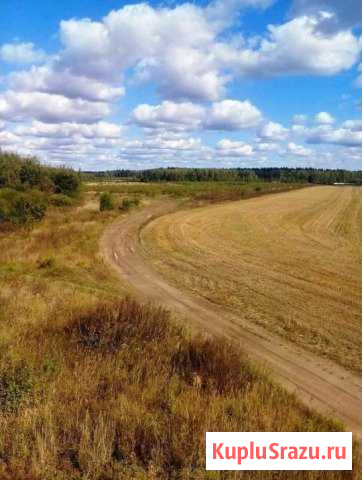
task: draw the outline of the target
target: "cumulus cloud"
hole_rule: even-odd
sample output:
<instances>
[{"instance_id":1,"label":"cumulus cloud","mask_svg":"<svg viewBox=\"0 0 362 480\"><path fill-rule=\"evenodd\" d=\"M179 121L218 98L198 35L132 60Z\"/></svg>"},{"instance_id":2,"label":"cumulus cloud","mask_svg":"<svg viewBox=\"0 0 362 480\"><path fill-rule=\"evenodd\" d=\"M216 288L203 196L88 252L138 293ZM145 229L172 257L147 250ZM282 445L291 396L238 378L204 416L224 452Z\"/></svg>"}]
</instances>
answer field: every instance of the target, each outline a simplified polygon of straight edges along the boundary
<instances>
[{"instance_id":1,"label":"cumulus cloud","mask_svg":"<svg viewBox=\"0 0 362 480\"><path fill-rule=\"evenodd\" d=\"M336 30L355 27L361 25L362 25L362 9L358 7L358 1L354 0L294 0L292 8L292 15L309 14L314 14L323 11L328 11L332 14L324 19L324 23L322 27L327 30Z\"/></svg>"},{"instance_id":2,"label":"cumulus cloud","mask_svg":"<svg viewBox=\"0 0 362 480\"><path fill-rule=\"evenodd\" d=\"M39 67L32 67L31 70L12 73L9 77L8 82L11 89L23 92L32 92L34 91L48 93L52 93L65 96L69 98L80 98L91 101L114 101L120 98L124 93L124 87L115 87L80 75L76 76L67 69L58 71L49 66L43 66Z\"/></svg>"},{"instance_id":3,"label":"cumulus cloud","mask_svg":"<svg viewBox=\"0 0 362 480\"><path fill-rule=\"evenodd\" d=\"M217 144L217 154L220 156L241 157L253 155L254 151L252 146L250 144L240 141L232 141L228 139L221 139Z\"/></svg>"},{"instance_id":4,"label":"cumulus cloud","mask_svg":"<svg viewBox=\"0 0 362 480\"><path fill-rule=\"evenodd\" d=\"M284 127L279 123L271 121L263 125L258 134L259 138L263 141L270 141L272 142L280 140L285 140L288 135L288 129Z\"/></svg>"},{"instance_id":5,"label":"cumulus cloud","mask_svg":"<svg viewBox=\"0 0 362 480\"><path fill-rule=\"evenodd\" d=\"M168 49L160 58L147 59L137 64L136 71L136 79L140 82L154 82L158 87L159 91L164 97L172 99L207 100L217 100L225 94L229 77L225 75L213 56L191 47L176 46Z\"/></svg>"},{"instance_id":6,"label":"cumulus cloud","mask_svg":"<svg viewBox=\"0 0 362 480\"><path fill-rule=\"evenodd\" d=\"M327 112L319 112L315 117L315 122L319 124L326 125L334 124L335 120L331 114Z\"/></svg>"},{"instance_id":7,"label":"cumulus cloud","mask_svg":"<svg viewBox=\"0 0 362 480\"><path fill-rule=\"evenodd\" d=\"M299 156L302 157L307 157L311 155L312 154L312 150L305 147L301 145L298 145L293 142L289 142L287 146L287 152L293 155Z\"/></svg>"},{"instance_id":8,"label":"cumulus cloud","mask_svg":"<svg viewBox=\"0 0 362 480\"><path fill-rule=\"evenodd\" d=\"M91 102L81 99L70 99L61 95L51 95L46 93L36 92L25 93L12 91L7 91L0 95L0 118L7 119L13 121L21 121L29 119L35 119L44 122L57 122L72 121L90 123L100 120L111 112L106 103L98 102Z\"/></svg>"},{"instance_id":9,"label":"cumulus cloud","mask_svg":"<svg viewBox=\"0 0 362 480\"><path fill-rule=\"evenodd\" d=\"M17 145L21 144L22 141L20 137L9 131L0 131L0 148L3 147L8 148Z\"/></svg>"},{"instance_id":10,"label":"cumulus cloud","mask_svg":"<svg viewBox=\"0 0 362 480\"><path fill-rule=\"evenodd\" d=\"M128 165L134 168L145 168L153 166L162 166L177 165L181 166L190 165L190 161L194 165L202 165L203 162L210 162L213 158L212 149L202 144L201 139L183 135L179 133L171 132L163 132L149 135L142 139L122 142L119 148L119 158L124 165Z\"/></svg>"},{"instance_id":11,"label":"cumulus cloud","mask_svg":"<svg viewBox=\"0 0 362 480\"><path fill-rule=\"evenodd\" d=\"M37 121L33 121L30 126L19 126L15 131L18 135L51 138L71 138L79 136L90 139L97 138L103 138L107 139L112 138L118 138L121 136L122 130L121 126L116 124L102 121L92 124L66 123L60 123L50 124Z\"/></svg>"},{"instance_id":12,"label":"cumulus cloud","mask_svg":"<svg viewBox=\"0 0 362 480\"><path fill-rule=\"evenodd\" d=\"M230 59L234 67L239 70L240 74L255 75L290 75L301 74L332 75L351 68L358 60L361 49L360 43L350 30L343 30L332 33L321 32L318 28L328 14L320 13L312 16L303 15L279 26L272 25L268 26L268 35L260 40L258 48L252 49L248 48L234 53Z\"/></svg>"},{"instance_id":13,"label":"cumulus cloud","mask_svg":"<svg viewBox=\"0 0 362 480\"><path fill-rule=\"evenodd\" d=\"M215 21L232 21L232 17L241 9L249 7L260 8L264 9L272 5L277 0L216 0L209 3L206 9L206 13L207 17Z\"/></svg>"},{"instance_id":14,"label":"cumulus cloud","mask_svg":"<svg viewBox=\"0 0 362 480\"><path fill-rule=\"evenodd\" d=\"M204 9L187 3L171 8L154 8L146 4L128 5L107 15L102 22L93 22L89 20L71 20L61 22L60 37L64 47L61 63L71 69L73 73L104 81L115 81L126 69L135 68L138 81L155 81L162 93L170 98L198 98L214 100L222 94L226 79L220 72L211 55L210 48L218 32L215 24L207 21Z\"/></svg>"},{"instance_id":15,"label":"cumulus cloud","mask_svg":"<svg viewBox=\"0 0 362 480\"><path fill-rule=\"evenodd\" d=\"M334 123L320 123L314 126L303 126L305 125L294 126L292 130L294 136L304 140L310 144L333 145L350 148L357 148L362 147L362 119L355 119L353 120L348 120L344 122L339 126L335 126Z\"/></svg>"},{"instance_id":16,"label":"cumulus cloud","mask_svg":"<svg viewBox=\"0 0 362 480\"><path fill-rule=\"evenodd\" d=\"M153 137L147 138L142 142L142 146L147 149L155 150L191 150L193 151L201 146L201 140L197 138L189 137L180 138L174 137L166 137L162 135L158 135Z\"/></svg>"},{"instance_id":17,"label":"cumulus cloud","mask_svg":"<svg viewBox=\"0 0 362 480\"><path fill-rule=\"evenodd\" d=\"M31 64L40 63L44 61L47 57L44 51L40 49L37 49L33 43L7 43L0 46L0 60L8 63L17 64Z\"/></svg>"},{"instance_id":18,"label":"cumulus cloud","mask_svg":"<svg viewBox=\"0 0 362 480\"><path fill-rule=\"evenodd\" d=\"M316 129L309 132L308 137L309 143L316 144L331 144L344 146L349 147L362 147L362 131L357 131L351 130L347 128L339 128L335 129L328 129L320 130Z\"/></svg>"},{"instance_id":19,"label":"cumulus cloud","mask_svg":"<svg viewBox=\"0 0 362 480\"><path fill-rule=\"evenodd\" d=\"M308 116L304 114L297 114L293 116L293 123L297 125L302 125L306 123L308 119Z\"/></svg>"},{"instance_id":20,"label":"cumulus cloud","mask_svg":"<svg viewBox=\"0 0 362 480\"><path fill-rule=\"evenodd\" d=\"M349 129L353 131L362 131L362 119L357 119L353 120L348 120L344 122L343 121L342 127L345 128Z\"/></svg>"},{"instance_id":21,"label":"cumulus cloud","mask_svg":"<svg viewBox=\"0 0 362 480\"><path fill-rule=\"evenodd\" d=\"M239 130L247 128L255 127L261 123L262 119L262 114L257 108L248 101L226 100L212 104L211 112L207 116L205 123L205 128L212 130Z\"/></svg>"},{"instance_id":22,"label":"cumulus cloud","mask_svg":"<svg viewBox=\"0 0 362 480\"><path fill-rule=\"evenodd\" d=\"M157 128L167 128L173 130L193 130L197 129L210 130L240 130L258 126L262 120L262 115L260 111L248 101L229 100L231 99L213 103L209 108L188 102L180 103L165 101L159 105L153 106L146 104L140 105L133 110L131 117L132 121L143 127L156 129Z\"/></svg>"},{"instance_id":23,"label":"cumulus cloud","mask_svg":"<svg viewBox=\"0 0 362 480\"><path fill-rule=\"evenodd\" d=\"M144 3L127 5L112 11L101 20L81 19L64 20L60 23L59 38L62 46L56 54L48 56L31 43L10 43L0 46L0 60L18 65L30 65L1 78L6 86L0 94L0 129L3 144L33 152L44 152L53 160L94 157L103 161L107 158L118 161L117 150L124 161L173 161L212 162L219 156L227 162L259 152L261 160L277 154L307 157L311 152L302 142L359 147L361 130L357 121L335 128L334 118L327 112L317 113L313 126L304 115L295 115L290 130L277 122L265 120L260 110L249 101L228 99L228 85L246 77L261 77L283 75L334 75L350 68L358 61L362 47L362 42L351 28L359 23L359 13L352 14L352 3L346 0L342 8L338 0L294 0L293 13L285 23L267 26L266 31L251 37L244 33L238 22L239 14L246 8L268 8L275 0L214 0L206 5L190 3L156 6ZM124 140L120 126L106 120L125 93L125 85L133 88L148 83L161 97L158 105L141 104L130 113L129 124L141 126L143 139ZM222 138L214 147L203 145L201 139L190 136L191 132L212 131L240 131L254 129L255 139L245 142ZM355 86L362 86L360 75Z\"/></svg>"},{"instance_id":24,"label":"cumulus cloud","mask_svg":"<svg viewBox=\"0 0 362 480\"><path fill-rule=\"evenodd\" d=\"M184 130L195 129L199 127L202 121L204 114L204 108L189 102L179 103L168 101L164 101L162 104L154 106L146 104L141 104L134 109L131 115L131 120L139 125L143 127L155 129L156 128L168 128L172 130Z\"/></svg>"},{"instance_id":25,"label":"cumulus cloud","mask_svg":"<svg viewBox=\"0 0 362 480\"><path fill-rule=\"evenodd\" d=\"M265 152L272 152L277 150L278 148L278 144L276 143L265 142L260 142L256 144L256 148L258 151Z\"/></svg>"},{"instance_id":26,"label":"cumulus cloud","mask_svg":"<svg viewBox=\"0 0 362 480\"><path fill-rule=\"evenodd\" d=\"M329 75L348 69L356 62L361 48L357 38L349 31L345 30L331 34L321 33L318 29L326 14L303 15L281 25L269 25L267 34L258 41L226 41L222 34L226 27L225 18L234 19L233 14L244 6L267 6L273 2L267 0L231 0L213 2L205 8L188 3L170 7L155 8L146 4L127 5L111 12L100 21L85 19L62 21L60 25L60 37L63 47L50 66L28 72L23 72L12 78L13 88L28 89L32 82L39 91L66 95L72 97L83 96L89 100L111 100L120 96L123 92L117 85L128 71L138 82L154 82L164 97L175 100L217 100L225 94L227 85L235 76L242 75L318 74Z\"/></svg>"}]
</instances>

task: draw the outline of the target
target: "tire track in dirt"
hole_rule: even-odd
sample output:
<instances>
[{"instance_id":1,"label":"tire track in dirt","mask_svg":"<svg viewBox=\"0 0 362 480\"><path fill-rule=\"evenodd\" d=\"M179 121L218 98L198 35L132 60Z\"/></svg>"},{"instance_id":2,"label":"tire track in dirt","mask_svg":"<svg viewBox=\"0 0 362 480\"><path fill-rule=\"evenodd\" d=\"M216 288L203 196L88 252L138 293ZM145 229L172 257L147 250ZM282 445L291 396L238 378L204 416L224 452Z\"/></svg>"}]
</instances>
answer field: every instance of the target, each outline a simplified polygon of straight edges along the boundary
<instances>
[{"instance_id":1,"label":"tire track in dirt","mask_svg":"<svg viewBox=\"0 0 362 480\"><path fill-rule=\"evenodd\" d=\"M197 295L183 291L172 285L145 260L140 239L140 230L154 219L177 209L177 202L163 202L156 202L149 207L133 213L109 226L101 241L101 250L105 259L119 274L122 280L128 282L136 296L143 301L148 300L156 302L171 310L198 330L217 336L222 336L239 343L242 349L253 359L267 366L276 380L281 382L288 390L295 393L305 404L321 413L338 417L355 433L362 434L362 382L359 377L333 362L310 353L280 337L272 334L261 327Z\"/></svg>"}]
</instances>

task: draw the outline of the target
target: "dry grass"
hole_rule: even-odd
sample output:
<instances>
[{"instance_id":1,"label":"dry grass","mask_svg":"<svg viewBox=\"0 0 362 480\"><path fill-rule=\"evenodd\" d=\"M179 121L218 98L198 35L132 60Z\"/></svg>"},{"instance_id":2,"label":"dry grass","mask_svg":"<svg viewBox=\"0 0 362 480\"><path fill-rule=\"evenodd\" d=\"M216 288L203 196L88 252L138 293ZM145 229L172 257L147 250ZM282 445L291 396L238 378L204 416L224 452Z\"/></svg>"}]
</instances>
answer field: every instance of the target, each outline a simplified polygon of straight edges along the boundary
<instances>
[{"instance_id":1,"label":"dry grass","mask_svg":"<svg viewBox=\"0 0 362 480\"><path fill-rule=\"evenodd\" d=\"M246 319L287 337L298 344L330 358L350 369L361 371L361 358L362 334L361 323L362 301L362 189L357 187L317 187L278 195L180 212L163 217L148 225L143 232L143 237L150 259L158 269L181 287L186 288L222 305L229 307Z\"/></svg>"},{"instance_id":2,"label":"dry grass","mask_svg":"<svg viewBox=\"0 0 362 480\"><path fill-rule=\"evenodd\" d=\"M131 300L119 298L126 290L106 267L98 253L98 240L104 228L118 214L98 212L96 199L92 194L84 205L76 208L51 210L45 221L32 230L1 235L0 241L0 480L41 480L218 479L335 479L357 478L359 449L355 448L354 473L334 472L289 473L248 472L241 476L230 473L204 472L204 431L209 430L293 430L320 431L341 429L340 425L314 414L243 359L242 355L225 343L203 338L192 338L169 319L169 314L161 309L139 305Z\"/></svg>"},{"instance_id":3,"label":"dry grass","mask_svg":"<svg viewBox=\"0 0 362 480\"><path fill-rule=\"evenodd\" d=\"M215 474L204 470L204 445L205 431L216 430L276 431L280 430L313 431L338 430L340 426L310 412L245 361L240 353L227 344L219 341L201 338L190 339L181 328L173 324L165 311L137 304L128 299L114 303L103 303L90 307L74 307L57 312L37 326L29 326L18 333L17 355L9 356L6 366L18 394L6 405L0 402L0 450L1 454L0 477L5 480L30 479L173 479L234 478L234 474ZM345 473L333 472L326 474L301 472L292 477L298 479L346 479ZM290 478L289 473L255 473L247 473L246 478ZM5 389L4 373L0 370L0 381Z\"/></svg>"},{"instance_id":4,"label":"dry grass","mask_svg":"<svg viewBox=\"0 0 362 480\"><path fill-rule=\"evenodd\" d=\"M145 183L141 182L129 182L87 183L84 187L86 191L95 192L101 192L106 191L114 194L129 195L140 195L148 197L154 197L164 195L179 198L186 198L191 199L193 203L198 202L210 203L252 197L279 191L286 191L301 188L301 184L292 183L292 184L276 182L258 182L253 183L229 182L149 182Z\"/></svg>"}]
</instances>

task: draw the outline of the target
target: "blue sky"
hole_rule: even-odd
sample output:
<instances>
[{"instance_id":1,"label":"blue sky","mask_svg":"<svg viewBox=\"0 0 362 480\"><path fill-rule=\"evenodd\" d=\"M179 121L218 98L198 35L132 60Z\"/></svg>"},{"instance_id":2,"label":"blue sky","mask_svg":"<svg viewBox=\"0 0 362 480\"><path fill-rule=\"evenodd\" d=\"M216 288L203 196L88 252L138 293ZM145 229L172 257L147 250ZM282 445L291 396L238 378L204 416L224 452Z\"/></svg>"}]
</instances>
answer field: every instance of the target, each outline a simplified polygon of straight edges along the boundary
<instances>
[{"instance_id":1,"label":"blue sky","mask_svg":"<svg viewBox=\"0 0 362 480\"><path fill-rule=\"evenodd\" d=\"M354 0L206 0L189 3L172 1L143 3L135 2L77 0L57 2L31 2L27 0L2 0L0 21L0 148L38 157L46 163L67 164L84 169L127 168L146 168L158 166L221 166L228 167L291 166L362 169L362 11L356 11Z\"/></svg>"}]
</instances>

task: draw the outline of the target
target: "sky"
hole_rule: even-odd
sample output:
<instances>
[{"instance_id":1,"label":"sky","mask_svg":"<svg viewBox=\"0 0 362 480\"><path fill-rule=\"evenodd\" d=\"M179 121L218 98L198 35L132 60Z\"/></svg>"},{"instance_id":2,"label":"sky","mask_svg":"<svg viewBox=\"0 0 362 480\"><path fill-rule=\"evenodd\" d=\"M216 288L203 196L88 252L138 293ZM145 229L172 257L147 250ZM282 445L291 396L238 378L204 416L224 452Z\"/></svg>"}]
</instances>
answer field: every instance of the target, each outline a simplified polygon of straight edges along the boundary
<instances>
[{"instance_id":1,"label":"sky","mask_svg":"<svg viewBox=\"0 0 362 480\"><path fill-rule=\"evenodd\" d=\"M356 0L196 0L189 3L173 0L147 2L106 0L64 0L57 2L26 0L1 0L0 29L0 150L38 157L42 162L53 165L66 165L84 170L137 169L172 166L187 167L268 167L273 166L362 169L362 8Z\"/></svg>"}]
</instances>

